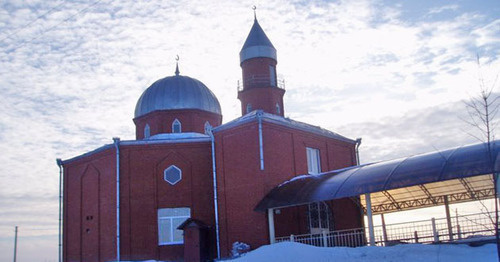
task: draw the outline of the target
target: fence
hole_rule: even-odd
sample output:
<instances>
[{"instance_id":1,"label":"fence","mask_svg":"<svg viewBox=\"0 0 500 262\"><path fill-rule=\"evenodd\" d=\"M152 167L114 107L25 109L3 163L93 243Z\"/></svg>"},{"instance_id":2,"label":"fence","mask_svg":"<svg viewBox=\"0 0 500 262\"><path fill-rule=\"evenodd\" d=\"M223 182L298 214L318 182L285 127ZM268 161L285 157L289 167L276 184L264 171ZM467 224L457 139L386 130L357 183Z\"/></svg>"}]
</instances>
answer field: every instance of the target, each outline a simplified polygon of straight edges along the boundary
<instances>
[{"instance_id":1,"label":"fence","mask_svg":"<svg viewBox=\"0 0 500 262\"><path fill-rule=\"evenodd\" d=\"M381 245L388 245L399 242L410 243L420 243L443 242L483 236L495 236L494 219L494 212L488 213L481 213L451 217L451 223L449 228L446 218L433 219L386 225L385 230L383 225L374 227L376 244Z\"/></svg>"},{"instance_id":2,"label":"fence","mask_svg":"<svg viewBox=\"0 0 500 262\"><path fill-rule=\"evenodd\" d=\"M245 84L245 88L262 87L267 87L271 86L276 87L281 89L285 89L285 81L283 77L281 76L276 77L278 78L273 79L268 75L252 75L252 76L244 79L244 81L240 80L237 81L237 88L238 92L243 90Z\"/></svg>"},{"instance_id":3,"label":"fence","mask_svg":"<svg viewBox=\"0 0 500 262\"><path fill-rule=\"evenodd\" d=\"M494 220L494 212L457 216L453 217L451 221L451 228L449 228L447 219L443 218L400 223L388 225L382 225L374 227L376 245L384 245L388 246L398 243L426 243L447 242L457 240L474 238L495 235ZM355 229L334 231L325 231L320 234L311 234L293 235L275 238L275 242L282 242L291 241L316 246L328 247L341 246L353 247L366 245L368 237L368 229L362 228Z\"/></svg>"},{"instance_id":4,"label":"fence","mask_svg":"<svg viewBox=\"0 0 500 262\"><path fill-rule=\"evenodd\" d=\"M320 234L310 234L294 235L283 237L276 238L275 242L296 242L310 245L327 247L342 246L353 247L362 246L366 244L365 232L364 229L349 229L351 230L329 231L331 232L325 231Z\"/></svg>"}]
</instances>

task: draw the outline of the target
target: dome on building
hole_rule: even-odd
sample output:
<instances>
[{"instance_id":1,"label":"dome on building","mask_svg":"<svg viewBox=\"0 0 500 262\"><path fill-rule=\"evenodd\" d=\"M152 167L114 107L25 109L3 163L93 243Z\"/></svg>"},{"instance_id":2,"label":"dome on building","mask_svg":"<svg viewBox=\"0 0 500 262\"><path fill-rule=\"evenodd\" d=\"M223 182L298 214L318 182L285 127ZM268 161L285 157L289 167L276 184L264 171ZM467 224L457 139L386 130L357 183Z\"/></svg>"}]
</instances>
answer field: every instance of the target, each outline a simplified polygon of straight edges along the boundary
<instances>
[{"instance_id":1,"label":"dome on building","mask_svg":"<svg viewBox=\"0 0 500 262\"><path fill-rule=\"evenodd\" d=\"M179 75L177 70L176 75L159 79L143 92L137 103L135 110L135 118L139 117L154 111L159 110L186 109L198 109L218 114L221 115L221 110L220 105L216 97L203 83L196 79Z\"/></svg>"}]
</instances>

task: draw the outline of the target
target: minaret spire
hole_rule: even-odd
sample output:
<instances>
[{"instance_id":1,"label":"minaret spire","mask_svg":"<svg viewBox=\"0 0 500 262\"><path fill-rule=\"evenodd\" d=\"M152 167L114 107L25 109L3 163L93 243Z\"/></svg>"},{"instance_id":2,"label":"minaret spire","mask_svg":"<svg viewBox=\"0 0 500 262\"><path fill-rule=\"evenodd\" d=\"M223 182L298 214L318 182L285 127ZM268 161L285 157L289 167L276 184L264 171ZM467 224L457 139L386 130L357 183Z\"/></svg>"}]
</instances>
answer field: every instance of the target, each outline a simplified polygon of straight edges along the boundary
<instances>
[{"instance_id":1,"label":"minaret spire","mask_svg":"<svg viewBox=\"0 0 500 262\"><path fill-rule=\"evenodd\" d=\"M175 59L176 59L176 68L175 75L178 76L180 72L179 69L178 63L179 59L179 55L177 55Z\"/></svg>"},{"instance_id":2,"label":"minaret spire","mask_svg":"<svg viewBox=\"0 0 500 262\"><path fill-rule=\"evenodd\" d=\"M285 92L284 87L277 79L276 64L277 66L277 51L258 22L256 16L256 7L253 5L254 15L254 22L245 42L240 52L240 64L242 71L243 88L238 91L238 99L241 101L242 115L247 114L254 110L262 110L267 113L284 116L283 97Z\"/></svg>"}]
</instances>

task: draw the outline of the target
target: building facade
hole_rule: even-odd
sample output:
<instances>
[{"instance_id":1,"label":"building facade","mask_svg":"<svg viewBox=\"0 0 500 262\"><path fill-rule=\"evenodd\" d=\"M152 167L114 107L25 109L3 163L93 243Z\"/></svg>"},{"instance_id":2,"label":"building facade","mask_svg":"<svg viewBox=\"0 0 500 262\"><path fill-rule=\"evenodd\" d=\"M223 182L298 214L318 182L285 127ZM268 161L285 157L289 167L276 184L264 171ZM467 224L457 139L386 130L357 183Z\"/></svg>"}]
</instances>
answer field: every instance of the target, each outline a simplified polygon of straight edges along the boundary
<instances>
[{"instance_id":1,"label":"building facade","mask_svg":"<svg viewBox=\"0 0 500 262\"><path fill-rule=\"evenodd\" d=\"M177 67L174 75L155 81L140 97L135 110L136 140L126 141L115 139L113 143L76 157L61 162L64 169L63 192L63 261L168 260L196 261L230 256L233 242L245 242L253 249L270 243L268 214L254 210L259 201L272 189L285 181L304 174L312 175L326 171L356 165L356 141L324 129L284 117L284 87L276 73L277 57L275 49L256 19L240 53L242 84L238 91L238 98L241 102L242 116L223 124L220 106L216 97L203 83L193 78L181 75ZM276 235L301 234L311 232L357 228L362 227L362 214L360 208L350 198L273 211Z\"/></svg>"}]
</instances>

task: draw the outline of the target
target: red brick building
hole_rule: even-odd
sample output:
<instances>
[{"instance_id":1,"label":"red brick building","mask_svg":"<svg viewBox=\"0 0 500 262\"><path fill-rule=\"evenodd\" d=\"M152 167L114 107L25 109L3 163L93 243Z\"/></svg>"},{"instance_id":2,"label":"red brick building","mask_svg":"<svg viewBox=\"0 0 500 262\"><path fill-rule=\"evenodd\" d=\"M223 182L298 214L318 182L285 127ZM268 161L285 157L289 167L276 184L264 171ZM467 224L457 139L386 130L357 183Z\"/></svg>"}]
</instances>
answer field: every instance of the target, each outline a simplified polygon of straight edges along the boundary
<instances>
[{"instance_id":1,"label":"red brick building","mask_svg":"<svg viewBox=\"0 0 500 262\"><path fill-rule=\"evenodd\" d=\"M257 204L271 189L298 175L319 173L356 164L355 141L321 128L285 118L283 98L285 90L276 73L276 50L256 20L240 53L243 82L238 92L242 113L241 117L223 124L219 102L213 93L200 81L180 74L177 67L175 75L158 80L146 89L138 101L135 112L136 140L123 142L116 138L113 143L60 163L64 168L63 195L63 261L159 260L202 260L229 256L233 242L248 243L252 249L270 243L268 214L254 211ZM296 234L361 227L362 217L359 207L349 198L274 211L274 222L276 235Z\"/></svg>"}]
</instances>

